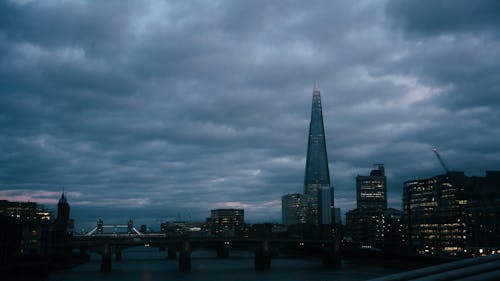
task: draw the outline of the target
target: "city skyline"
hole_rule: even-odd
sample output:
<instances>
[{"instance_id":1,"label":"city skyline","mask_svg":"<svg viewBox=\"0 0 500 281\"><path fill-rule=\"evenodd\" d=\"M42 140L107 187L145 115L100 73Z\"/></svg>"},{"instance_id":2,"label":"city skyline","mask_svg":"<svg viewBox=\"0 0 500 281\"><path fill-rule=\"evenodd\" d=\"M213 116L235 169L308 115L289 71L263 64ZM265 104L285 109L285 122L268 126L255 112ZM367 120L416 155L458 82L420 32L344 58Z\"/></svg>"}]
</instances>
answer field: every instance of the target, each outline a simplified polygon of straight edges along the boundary
<instances>
[{"instance_id":1,"label":"city skyline","mask_svg":"<svg viewBox=\"0 0 500 281\"><path fill-rule=\"evenodd\" d=\"M53 211L64 187L76 226L94 225L98 218L120 222L131 217L139 224L157 225L167 219L204 219L212 208L243 208L248 222L281 221L281 195L303 192L311 91L314 81L320 81L331 183L335 190L335 205L345 212L356 207L356 175L365 173L373 163L384 163L387 180L388 206L400 209L404 181L445 173L432 151L436 146L449 169L464 171L469 176L483 176L485 170L500 170L499 131L497 123L500 113L500 65L500 5L494 1L438 1L431 4L418 1L341 2L319 1L312 3L295 2L288 5L263 2L238 3L230 1L217 3L184 2L175 4L152 1L138 4L71 2L3 1L0 7L0 200L40 202Z\"/></svg>"}]
</instances>

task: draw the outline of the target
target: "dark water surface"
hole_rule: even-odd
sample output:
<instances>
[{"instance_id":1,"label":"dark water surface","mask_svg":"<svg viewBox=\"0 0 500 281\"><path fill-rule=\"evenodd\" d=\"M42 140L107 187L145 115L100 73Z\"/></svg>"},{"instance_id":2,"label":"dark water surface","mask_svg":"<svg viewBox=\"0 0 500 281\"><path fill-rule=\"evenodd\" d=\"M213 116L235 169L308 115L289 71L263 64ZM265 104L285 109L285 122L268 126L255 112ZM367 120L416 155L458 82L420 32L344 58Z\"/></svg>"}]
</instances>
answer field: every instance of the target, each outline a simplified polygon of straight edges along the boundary
<instances>
[{"instance_id":1,"label":"dark water surface","mask_svg":"<svg viewBox=\"0 0 500 281\"><path fill-rule=\"evenodd\" d=\"M293 280L310 281L333 280L337 281L346 280L365 280L404 271L415 266L396 263L392 261L371 261L367 259L361 260L344 259L340 268L336 269L324 269L319 259L272 259L270 271L254 271L254 265L253 254L248 252L231 252L230 258L224 259L215 258L215 253L208 251L195 251L192 255L192 270L188 273L178 272L178 260L166 260L166 253L152 248L133 248L123 251L123 261L112 261L112 271L108 273L100 273L100 256L92 255L90 262L68 270L53 273L50 277L49 281L69 281L114 280L133 281L188 280L218 281L229 280L243 281L252 280Z\"/></svg>"}]
</instances>

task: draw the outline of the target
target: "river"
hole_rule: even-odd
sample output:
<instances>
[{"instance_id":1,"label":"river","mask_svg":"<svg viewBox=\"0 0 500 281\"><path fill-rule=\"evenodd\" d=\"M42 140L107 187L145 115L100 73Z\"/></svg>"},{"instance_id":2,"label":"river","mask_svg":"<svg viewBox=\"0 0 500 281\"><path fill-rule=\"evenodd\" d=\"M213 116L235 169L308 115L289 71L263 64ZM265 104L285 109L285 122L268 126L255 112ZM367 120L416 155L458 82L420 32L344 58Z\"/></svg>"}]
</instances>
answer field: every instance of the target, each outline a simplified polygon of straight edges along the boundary
<instances>
[{"instance_id":1,"label":"river","mask_svg":"<svg viewBox=\"0 0 500 281\"><path fill-rule=\"evenodd\" d=\"M178 270L178 260L166 260L166 252L151 248L141 248L133 248L123 251L123 261L112 261L112 271L107 273L100 273L100 256L92 255L89 262L67 270L52 273L48 280L53 281L145 281L175 280L192 281L204 281L213 280L217 281L230 280L243 281L266 280L287 281L291 280L312 281L330 280L341 281L365 280L407 270L412 267L411 265L388 262L372 262L368 259L361 260L343 259L341 268L333 269L324 269L320 259L272 259L270 271L254 271L254 265L253 254L248 252L231 252L230 257L225 259L215 258L215 253L208 251L196 251L192 253L192 272L185 273Z\"/></svg>"}]
</instances>

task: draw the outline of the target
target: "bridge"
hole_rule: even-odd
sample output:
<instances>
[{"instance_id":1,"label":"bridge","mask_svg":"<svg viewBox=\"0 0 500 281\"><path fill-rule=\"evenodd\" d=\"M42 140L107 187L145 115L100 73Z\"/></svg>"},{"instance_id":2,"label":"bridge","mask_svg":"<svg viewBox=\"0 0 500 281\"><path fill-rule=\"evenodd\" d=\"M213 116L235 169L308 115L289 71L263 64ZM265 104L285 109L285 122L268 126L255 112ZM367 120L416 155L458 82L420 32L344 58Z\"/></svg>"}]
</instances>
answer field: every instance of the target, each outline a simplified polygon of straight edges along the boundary
<instances>
[{"instance_id":1,"label":"bridge","mask_svg":"<svg viewBox=\"0 0 500 281\"><path fill-rule=\"evenodd\" d=\"M85 236L97 236L95 235L104 236L114 236L121 235L116 231L119 229L127 229L126 234L129 235L134 235L143 236L144 234L139 231L134 227L133 220L131 219L128 220L127 225L111 224L113 225L104 225L103 219L99 219L95 228L92 229L92 230L85 234ZM103 230L110 229L115 230L111 233L107 233Z\"/></svg>"},{"instance_id":2,"label":"bridge","mask_svg":"<svg viewBox=\"0 0 500 281\"><path fill-rule=\"evenodd\" d=\"M302 239L244 238L204 237L168 237L164 234L132 234L116 236L93 235L74 236L68 241L57 244L55 247L62 249L78 249L82 252L89 250L95 251L101 255L101 265L100 269L103 273L111 271L112 263L112 255L115 254L116 261L122 260L122 250L131 247L141 246L156 247L160 249L167 249L167 255L169 259L177 259L178 255L179 271L188 272L191 270L191 253L198 249L211 249L215 250L218 258L225 258L229 257L230 250L234 249L250 251L254 252L254 264L256 270L268 270L271 266L271 260L272 254L279 253L284 251L298 253L315 253L321 256L324 267L336 267L340 266L340 251L338 242L331 239Z\"/></svg>"}]
</instances>

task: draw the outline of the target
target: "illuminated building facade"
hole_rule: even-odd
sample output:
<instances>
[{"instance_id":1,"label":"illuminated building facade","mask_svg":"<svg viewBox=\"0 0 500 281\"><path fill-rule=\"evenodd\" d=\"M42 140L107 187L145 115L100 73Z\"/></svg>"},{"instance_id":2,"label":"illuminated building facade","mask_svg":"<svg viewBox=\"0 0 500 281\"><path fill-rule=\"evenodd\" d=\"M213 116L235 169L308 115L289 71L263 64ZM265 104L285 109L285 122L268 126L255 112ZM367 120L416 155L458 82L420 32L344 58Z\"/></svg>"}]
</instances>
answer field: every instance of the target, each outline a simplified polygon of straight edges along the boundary
<instances>
[{"instance_id":1,"label":"illuminated building facade","mask_svg":"<svg viewBox=\"0 0 500 281\"><path fill-rule=\"evenodd\" d=\"M415 249L416 253L431 255L455 255L464 253L466 249L467 229L465 212L467 208L468 199L467 189L468 181L463 172L449 172L446 174L437 176L427 179L423 179L408 181L404 183L403 203L403 208L408 229L408 238L409 246Z\"/></svg>"},{"instance_id":2,"label":"illuminated building facade","mask_svg":"<svg viewBox=\"0 0 500 281\"><path fill-rule=\"evenodd\" d=\"M368 209L378 209L383 210L387 209L387 182L385 174L385 169L383 164L374 164L375 169L371 171L369 176L363 176L359 175L356 177L357 199L357 208Z\"/></svg>"},{"instance_id":3,"label":"illuminated building facade","mask_svg":"<svg viewBox=\"0 0 500 281\"><path fill-rule=\"evenodd\" d=\"M293 194L289 194L282 196L282 223L285 225L301 224L306 223L307 207L307 200L305 195L297 193Z\"/></svg>"},{"instance_id":4,"label":"illuminated building facade","mask_svg":"<svg viewBox=\"0 0 500 281\"><path fill-rule=\"evenodd\" d=\"M212 234L219 236L237 236L241 233L244 228L244 209L215 209L211 211L211 216L209 219L210 228Z\"/></svg>"},{"instance_id":5,"label":"illuminated building facade","mask_svg":"<svg viewBox=\"0 0 500 281\"><path fill-rule=\"evenodd\" d=\"M33 202L12 202L0 199L0 265L8 263L16 256L29 255L44 256L48 255L49 249L49 234L51 223L51 213Z\"/></svg>"}]
</instances>

